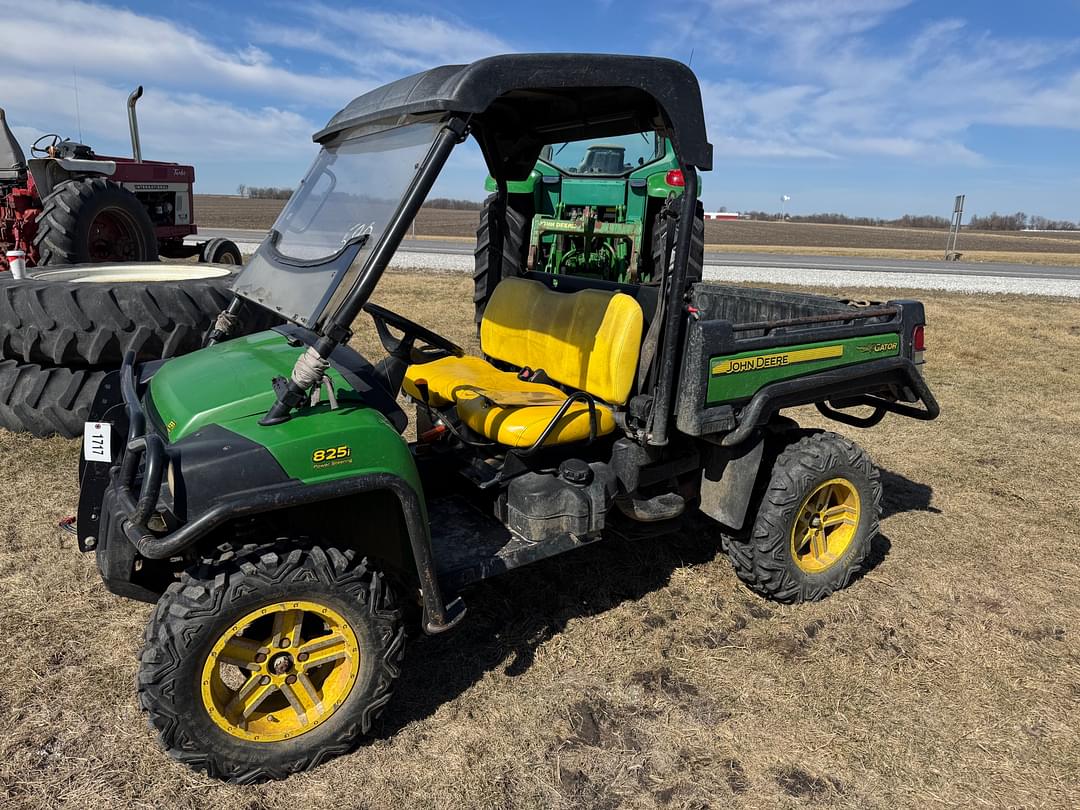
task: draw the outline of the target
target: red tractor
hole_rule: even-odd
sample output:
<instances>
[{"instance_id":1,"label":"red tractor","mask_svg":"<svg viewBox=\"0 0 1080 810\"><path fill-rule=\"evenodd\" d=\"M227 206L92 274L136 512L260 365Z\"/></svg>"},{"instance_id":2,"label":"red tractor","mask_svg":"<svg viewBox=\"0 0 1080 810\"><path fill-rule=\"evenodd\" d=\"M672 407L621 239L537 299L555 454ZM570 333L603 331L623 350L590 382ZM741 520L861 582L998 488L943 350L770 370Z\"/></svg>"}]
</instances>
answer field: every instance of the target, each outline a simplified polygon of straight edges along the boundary
<instances>
[{"instance_id":1,"label":"red tractor","mask_svg":"<svg viewBox=\"0 0 1080 810\"><path fill-rule=\"evenodd\" d=\"M7 270L6 250L23 250L27 266L99 262L156 261L158 257L185 258L199 254L201 261L240 265L242 258L238 247L227 239L214 239L201 244L186 244L184 238L198 233L193 218L194 167L142 159L135 107L144 90L140 85L127 99L133 157L97 156L89 146L52 134L42 136L31 146L31 159L27 161L0 108L0 270Z\"/></svg>"}]
</instances>

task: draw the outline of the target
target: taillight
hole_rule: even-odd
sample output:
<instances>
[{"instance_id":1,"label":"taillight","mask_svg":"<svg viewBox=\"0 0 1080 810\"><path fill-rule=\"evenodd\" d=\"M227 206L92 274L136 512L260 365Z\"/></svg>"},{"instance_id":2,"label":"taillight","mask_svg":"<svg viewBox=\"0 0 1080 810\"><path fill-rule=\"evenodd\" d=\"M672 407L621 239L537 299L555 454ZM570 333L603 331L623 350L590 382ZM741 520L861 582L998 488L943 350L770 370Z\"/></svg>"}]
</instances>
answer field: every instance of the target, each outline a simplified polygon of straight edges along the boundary
<instances>
[{"instance_id":1,"label":"taillight","mask_svg":"<svg viewBox=\"0 0 1080 810\"><path fill-rule=\"evenodd\" d=\"M683 187L685 183L683 172L679 169L668 171L665 178L665 182L668 186L677 187Z\"/></svg>"},{"instance_id":2,"label":"taillight","mask_svg":"<svg viewBox=\"0 0 1080 810\"><path fill-rule=\"evenodd\" d=\"M923 354L925 350L925 342L924 325L917 325L912 332L912 344L914 357L913 358L914 362L919 363L924 362Z\"/></svg>"}]
</instances>

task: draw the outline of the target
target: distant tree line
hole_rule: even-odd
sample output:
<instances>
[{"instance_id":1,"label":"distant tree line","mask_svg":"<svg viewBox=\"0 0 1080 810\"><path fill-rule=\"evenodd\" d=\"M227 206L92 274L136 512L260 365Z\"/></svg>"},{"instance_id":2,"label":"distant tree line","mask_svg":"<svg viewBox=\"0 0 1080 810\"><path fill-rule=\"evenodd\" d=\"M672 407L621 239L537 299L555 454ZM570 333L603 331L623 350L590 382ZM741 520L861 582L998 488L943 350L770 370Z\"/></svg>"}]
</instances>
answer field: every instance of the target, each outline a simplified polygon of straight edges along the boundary
<instances>
[{"instance_id":1,"label":"distant tree line","mask_svg":"<svg viewBox=\"0 0 1080 810\"><path fill-rule=\"evenodd\" d=\"M237 188L237 196L253 199L265 199L288 200L295 190L290 188L249 186L241 183ZM484 207L482 202L464 199L444 198L433 198L425 202L425 207L438 209L459 210L480 210Z\"/></svg>"},{"instance_id":2,"label":"distant tree line","mask_svg":"<svg viewBox=\"0 0 1080 810\"><path fill-rule=\"evenodd\" d=\"M886 226L939 229L948 227L949 222L946 218L928 214L920 215L906 214L899 218L891 219L868 217L853 217L838 213L817 213L805 215L783 215L784 220L792 222L845 225ZM743 216L753 220L776 221L781 219L781 214L758 211L745 212Z\"/></svg>"},{"instance_id":3,"label":"distant tree line","mask_svg":"<svg viewBox=\"0 0 1080 810\"><path fill-rule=\"evenodd\" d=\"M287 200L292 196L294 190L290 188L278 187L256 187L240 184L237 189L238 196L254 199L264 199Z\"/></svg>"},{"instance_id":4,"label":"distant tree line","mask_svg":"<svg viewBox=\"0 0 1080 810\"><path fill-rule=\"evenodd\" d=\"M820 213L805 215L785 215L760 211L743 212L743 217L753 220L772 221L783 220L793 222L846 225L859 225L938 229L949 228L950 220L944 217L929 214L919 215L906 214L896 219L865 217L853 217L837 213ZM1049 230L1080 230L1080 223L1063 220L1054 220L1041 216L1018 212L1014 214L1001 214L994 212L986 216L972 215L964 228L972 230L1017 231L1026 229Z\"/></svg>"},{"instance_id":5,"label":"distant tree line","mask_svg":"<svg viewBox=\"0 0 1080 810\"><path fill-rule=\"evenodd\" d=\"M1000 214L994 211L990 214L982 217L973 215L967 225L967 229L978 230L998 230L1015 231L1027 229L1044 230L1066 230L1071 231L1080 229L1080 224L1066 220L1054 220L1038 215L1028 215L1022 211L1012 214Z\"/></svg>"},{"instance_id":6,"label":"distant tree line","mask_svg":"<svg viewBox=\"0 0 1080 810\"><path fill-rule=\"evenodd\" d=\"M463 199L445 198L433 198L426 201L424 205L429 208L452 210L481 210L484 203L476 201Z\"/></svg>"}]
</instances>

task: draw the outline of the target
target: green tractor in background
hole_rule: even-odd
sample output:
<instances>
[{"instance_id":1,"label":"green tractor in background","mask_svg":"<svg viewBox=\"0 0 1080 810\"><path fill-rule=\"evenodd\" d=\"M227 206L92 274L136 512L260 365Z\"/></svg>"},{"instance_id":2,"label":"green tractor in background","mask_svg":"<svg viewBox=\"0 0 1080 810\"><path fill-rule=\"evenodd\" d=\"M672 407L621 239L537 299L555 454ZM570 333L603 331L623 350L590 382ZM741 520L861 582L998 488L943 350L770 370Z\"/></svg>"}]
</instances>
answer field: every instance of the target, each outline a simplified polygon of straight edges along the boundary
<instances>
[{"instance_id":1,"label":"green tractor in background","mask_svg":"<svg viewBox=\"0 0 1080 810\"><path fill-rule=\"evenodd\" d=\"M509 275L508 267L520 272L540 272L571 275L621 283L654 284L655 268L664 245L668 219L662 215L667 203L681 197L685 181L670 140L654 132L643 132L614 138L566 142L544 146L532 171L525 180L508 182L502 241L502 277ZM478 233L476 275L477 320L482 316L482 303L487 299L491 258L490 209L498 205L498 193L493 193L486 201ZM703 212L699 202L694 225L694 254L700 257L704 243ZM484 187L490 192L498 192L495 180L489 174Z\"/></svg>"}]
</instances>

